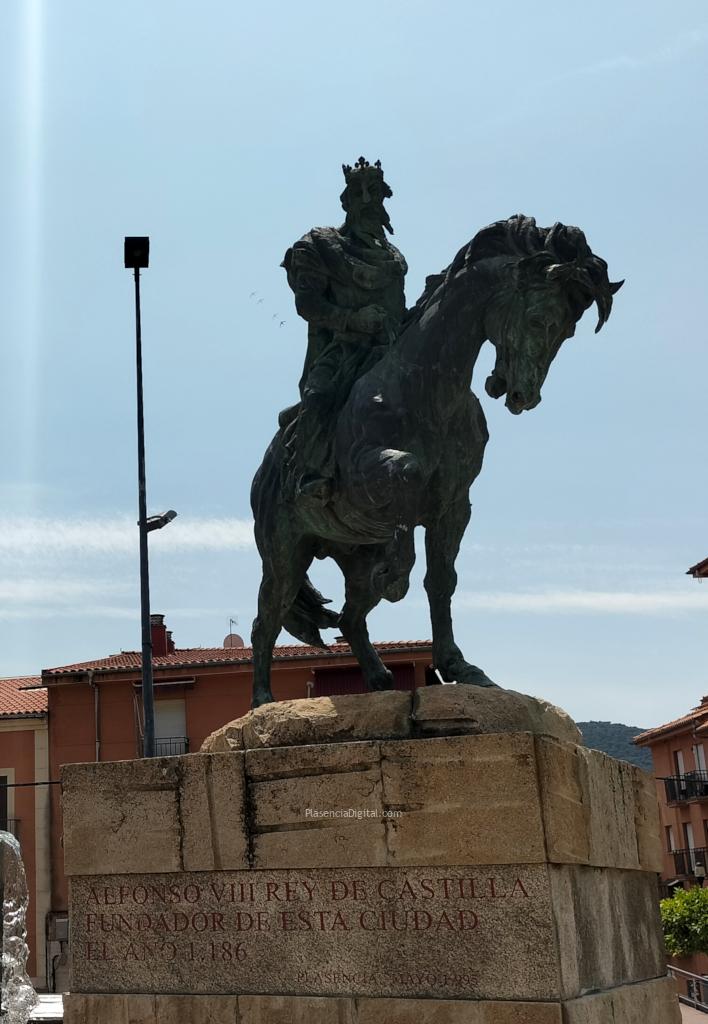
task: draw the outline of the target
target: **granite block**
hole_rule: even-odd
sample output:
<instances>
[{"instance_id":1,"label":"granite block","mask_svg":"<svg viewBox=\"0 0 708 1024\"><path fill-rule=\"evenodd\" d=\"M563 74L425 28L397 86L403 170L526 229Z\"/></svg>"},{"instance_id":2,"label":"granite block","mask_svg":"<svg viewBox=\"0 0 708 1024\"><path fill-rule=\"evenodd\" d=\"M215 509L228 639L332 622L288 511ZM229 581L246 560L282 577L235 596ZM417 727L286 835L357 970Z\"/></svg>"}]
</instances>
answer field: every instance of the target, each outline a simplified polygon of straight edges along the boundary
<instances>
[{"instance_id":1,"label":"granite block","mask_svg":"<svg viewBox=\"0 0 708 1024\"><path fill-rule=\"evenodd\" d=\"M384 803L386 808L403 810L401 817L388 823L389 864L397 865L506 864L546 862L545 847L535 763L534 739L529 733L464 736L381 743Z\"/></svg>"}]
</instances>

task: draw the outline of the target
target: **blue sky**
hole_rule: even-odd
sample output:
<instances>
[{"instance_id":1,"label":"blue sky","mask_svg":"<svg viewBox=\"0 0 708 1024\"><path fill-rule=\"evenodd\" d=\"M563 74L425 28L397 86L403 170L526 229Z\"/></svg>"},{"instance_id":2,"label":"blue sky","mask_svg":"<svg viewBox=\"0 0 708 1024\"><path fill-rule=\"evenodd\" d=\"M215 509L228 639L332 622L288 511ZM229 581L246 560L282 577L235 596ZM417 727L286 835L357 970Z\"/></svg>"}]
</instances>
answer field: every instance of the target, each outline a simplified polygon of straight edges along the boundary
<instances>
[{"instance_id":1,"label":"blue sky","mask_svg":"<svg viewBox=\"0 0 708 1024\"><path fill-rule=\"evenodd\" d=\"M484 350L475 377L492 433L484 469L472 492L473 517L458 564L457 634L466 654L502 685L547 697L576 716L652 725L694 706L707 688L708 589L682 574L708 552L705 410L708 357L705 329L708 18L703 2L618 4L419 2L234 2L4 0L0 14L3 240L0 248L2 371L0 386L0 674L9 675L139 647L132 281L121 265L124 234L150 234L153 254L143 285L149 510L178 509L179 519L151 541L152 606L165 614L179 646L219 646L234 615L248 634L260 575L250 529L249 486L280 409L294 400L307 329L296 316L280 263L286 247L313 225L340 223L341 162L380 157L395 194L388 204L398 243L409 261L408 302L481 226L517 212L581 226L615 278L627 278L608 326L596 337L590 313L551 369L540 408L516 418L482 394L492 349ZM400 605L382 604L369 619L374 639L425 638L430 634L419 563L409 597ZM315 580L338 601L342 586L334 569L318 563Z\"/></svg>"}]
</instances>

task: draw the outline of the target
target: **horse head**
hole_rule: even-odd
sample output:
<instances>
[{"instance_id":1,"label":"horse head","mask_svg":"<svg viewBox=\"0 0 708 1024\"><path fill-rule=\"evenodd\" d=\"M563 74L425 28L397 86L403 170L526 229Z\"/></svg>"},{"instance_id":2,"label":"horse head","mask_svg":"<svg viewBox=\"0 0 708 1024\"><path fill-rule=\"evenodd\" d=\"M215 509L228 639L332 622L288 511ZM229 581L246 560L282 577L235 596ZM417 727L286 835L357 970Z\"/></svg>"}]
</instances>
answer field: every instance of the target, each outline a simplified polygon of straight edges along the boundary
<instances>
[{"instance_id":1,"label":"horse head","mask_svg":"<svg viewBox=\"0 0 708 1024\"><path fill-rule=\"evenodd\" d=\"M563 342L574 334L576 324L594 301L598 305L597 333L610 316L613 296L624 282L610 283L606 261L593 254L581 229L556 223L551 229L538 228L532 218L518 216L485 228L471 243L466 262L486 271L492 283L485 314L485 332L497 349L495 369L486 381L487 394L497 399L506 393L506 406L514 415L533 408L541 402L541 390L551 364Z\"/></svg>"}]
</instances>

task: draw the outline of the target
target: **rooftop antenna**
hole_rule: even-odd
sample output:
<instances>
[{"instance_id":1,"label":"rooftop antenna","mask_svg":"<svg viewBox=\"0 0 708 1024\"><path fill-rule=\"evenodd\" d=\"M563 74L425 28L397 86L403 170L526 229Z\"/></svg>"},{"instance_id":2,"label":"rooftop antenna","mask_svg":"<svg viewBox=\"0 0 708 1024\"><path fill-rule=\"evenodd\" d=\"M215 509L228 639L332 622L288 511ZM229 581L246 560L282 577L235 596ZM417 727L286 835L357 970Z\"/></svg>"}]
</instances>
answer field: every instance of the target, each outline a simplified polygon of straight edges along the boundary
<instances>
[{"instance_id":1,"label":"rooftop antenna","mask_svg":"<svg viewBox=\"0 0 708 1024\"><path fill-rule=\"evenodd\" d=\"M233 631L232 627L238 624L238 617L229 617L229 632L224 639L223 646L227 649L241 648L245 647L243 638Z\"/></svg>"}]
</instances>

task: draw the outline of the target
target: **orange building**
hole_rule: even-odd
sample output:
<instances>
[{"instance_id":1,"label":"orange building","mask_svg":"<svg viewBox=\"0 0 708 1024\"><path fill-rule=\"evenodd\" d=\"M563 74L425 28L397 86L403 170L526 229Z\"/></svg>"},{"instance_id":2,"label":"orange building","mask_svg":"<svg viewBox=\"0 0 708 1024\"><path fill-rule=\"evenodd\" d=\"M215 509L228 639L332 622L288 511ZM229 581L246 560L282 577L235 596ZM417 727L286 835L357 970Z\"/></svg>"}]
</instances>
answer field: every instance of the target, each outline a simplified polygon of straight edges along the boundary
<instances>
[{"instance_id":1,"label":"orange building","mask_svg":"<svg viewBox=\"0 0 708 1024\"><path fill-rule=\"evenodd\" d=\"M51 779L58 780L61 764L82 762L123 760L142 756L141 652L125 652L102 659L44 670L40 681L47 691L50 723L49 758ZM176 649L160 615L154 615L152 625L156 747L159 756L198 751L206 736L226 723L247 713L250 707L252 682L252 650L244 645L215 648ZM271 687L276 700L365 691L362 675L348 645L337 642L325 650L299 645L275 647ZM393 672L396 688L412 690L434 680L431 667L432 647L429 641L380 643L375 645L386 666ZM61 801L59 787L51 787L52 934L60 935L67 910L67 885L63 870ZM59 987L66 959L63 954L54 982ZM240 638L227 638L230 644L241 643Z\"/></svg>"},{"instance_id":2,"label":"orange building","mask_svg":"<svg viewBox=\"0 0 708 1024\"><path fill-rule=\"evenodd\" d=\"M651 750L657 784L657 791L663 831L664 861L662 880L665 884L689 886L703 880L708 870L708 695L691 711L677 719L649 730L635 737L634 742Z\"/></svg>"},{"instance_id":3,"label":"orange building","mask_svg":"<svg viewBox=\"0 0 708 1024\"><path fill-rule=\"evenodd\" d=\"M651 750L655 773L663 836L664 863L661 877L665 896L672 887L689 888L696 885L705 885L708 869L708 696L704 696L698 706L679 718L649 730L635 737L634 742ZM676 962L679 967L696 975L708 977L708 956L700 954Z\"/></svg>"},{"instance_id":4,"label":"orange building","mask_svg":"<svg viewBox=\"0 0 708 1024\"><path fill-rule=\"evenodd\" d=\"M708 871L708 696L704 696L698 706L679 718L644 732L633 739L635 744L650 748L657 782L657 792L664 834L664 868L661 880L666 884L694 885L704 879ZM687 569L687 574L698 580L708 578L708 558Z\"/></svg>"},{"instance_id":5,"label":"orange building","mask_svg":"<svg viewBox=\"0 0 708 1024\"><path fill-rule=\"evenodd\" d=\"M45 940L46 923L50 909L50 874L48 756L47 690L34 688L26 691L23 687L39 687L39 677L0 678L0 829L12 832L20 842L30 896L30 905L27 920L29 954L28 971L36 988L46 988L48 980L47 948Z\"/></svg>"}]
</instances>

